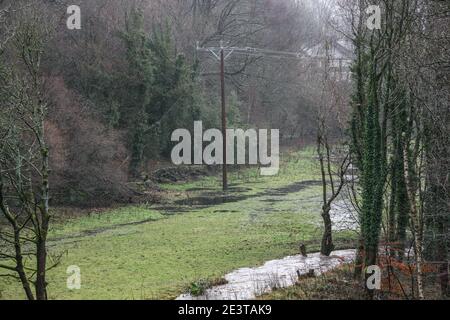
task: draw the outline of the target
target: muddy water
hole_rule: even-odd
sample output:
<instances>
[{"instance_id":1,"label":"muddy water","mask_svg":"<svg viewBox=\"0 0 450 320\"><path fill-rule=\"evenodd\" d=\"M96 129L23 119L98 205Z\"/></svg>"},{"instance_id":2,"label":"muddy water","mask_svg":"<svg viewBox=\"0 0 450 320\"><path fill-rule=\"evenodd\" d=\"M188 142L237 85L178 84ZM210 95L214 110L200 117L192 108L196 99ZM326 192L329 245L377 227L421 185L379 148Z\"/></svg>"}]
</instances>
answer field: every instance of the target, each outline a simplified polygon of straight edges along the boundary
<instances>
[{"instance_id":1,"label":"muddy water","mask_svg":"<svg viewBox=\"0 0 450 320\"><path fill-rule=\"evenodd\" d=\"M315 275L319 275L336 267L344 263L353 261L355 254L355 250L343 250L334 252L331 257L322 256L318 253L308 255L308 257L299 256L290 256L279 260L275 260L267 262L262 266L254 268L245 268L239 269L228 274L224 278L229 283L208 289L204 295L196 297L187 294L179 296L176 300L245 300L254 299L258 296L267 293L276 288L284 288L294 285L298 278L298 275L304 275L308 274L310 270L314 270Z\"/></svg>"}]
</instances>

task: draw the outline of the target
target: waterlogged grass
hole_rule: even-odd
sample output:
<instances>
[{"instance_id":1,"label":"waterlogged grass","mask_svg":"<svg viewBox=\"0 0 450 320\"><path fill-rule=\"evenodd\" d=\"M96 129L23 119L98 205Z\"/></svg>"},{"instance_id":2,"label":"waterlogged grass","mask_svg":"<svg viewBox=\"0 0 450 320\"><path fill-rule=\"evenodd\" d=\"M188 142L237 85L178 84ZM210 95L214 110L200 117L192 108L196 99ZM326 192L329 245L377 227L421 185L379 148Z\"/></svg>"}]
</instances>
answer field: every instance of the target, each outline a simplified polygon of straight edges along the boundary
<instances>
[{"instance_id":1,"label":"waterlogged grass","mask_svg":"<svg viewBox=\"0 0 450 320\"><path fill-rule=\"evenodd\" d=\"M107 212L108 213L96 212L84 217L72 218L63 223L55 223L52 227L50 239L63 237L67 235L75 236L90 233L94 233L102 231L102 230L128 224L140 223L146 221L154 221L165 217L159 212L154 210L150 210L144 206L133 206L129 207L125 207L112 210Z\"/></svg>"},{"instance_id":2,"label":"waterlogged grass","mask_svg":"<svg viewBox=\"0 0 450 320\"><path fill-rule=\"evenodd\" d=\"M233 187L237 188L233 195L246 195L234 202L197 207L181 206L179 211L171 209L170 214L160 207L128 207L70 220L53 228L50 235L49 247L51 254L62 254L61 264L48 272L50 299L171 299L182 293L191 285L202 279L217 280L236 268L257 266L266 261L298 253L299 242L307 243L310 251L318 250L321 235L320 202L320 186L306 183L302 188L289 190L281 194L271 193L273 189L289 186L296 182L318 180L318 170L312 159L312 152L308 150L283 159L280 175L273 177L260 177L255 168L232 174L230 179ZM195 196L203 191L187 192L193 189L209 189L215 192L220 190L217 177L209 177L194 182L164 186L169 204L180 198ZM22 290L15 280L0 277L0 293L2 299L24 299ZM73 265L81 267L81 290L68 290L66 268ZM352 233L344 232L336 235L337 243L353 237Z\"/></svg>"},{"instance_id":3,"label":"waterlogged grass","mask_svg":"<svg viewBox=\"0 0 450 320\"><path fill-rule=\"evenodd\" d=\"M312 218L307 214L261 214L242 212L214 213L212 208L196 212L179 215L145 224L113 229L91 236L83 237L52 247L52 252L68 251L63 257L60 266L49 272L49 290L51 299L135 299L172 298L181 293L187 284L203 278L218 278L227 272L239 267L258 265L268 260L295 253L298 241L312 239L316 227L308 221ZM82 290L71 291L66 288L66 268L71 265L76 265L81 268L82 282ZM22 298L22 292L14 282L8 282L1 286L3 298Z\"/></svg>"},{"instance_id":4,"label":"waterlogged grass","mask_svg":"<svg viewBox=\"0 0 450 320\"><path fill-rule=\"evenodd\" d=\"M288 185L295 182L320 179L320 174L317 161L314 160L315 152L313 148L305 148L304 150L293 153L282 153L280 156L280 167L279 174L275 176L261 176L259 168L255 166L242 170L234 170L231 165L228 179L231 187L239 186L253 189L254 192L265 189L269 187L274 188L281 186ZM220 191L222 187L221 175L217 176L211 176L195 181L161 185L162 189L170 191L177 191L181 192L198 189L208 189Z\"/></svg>"}]
</instances>

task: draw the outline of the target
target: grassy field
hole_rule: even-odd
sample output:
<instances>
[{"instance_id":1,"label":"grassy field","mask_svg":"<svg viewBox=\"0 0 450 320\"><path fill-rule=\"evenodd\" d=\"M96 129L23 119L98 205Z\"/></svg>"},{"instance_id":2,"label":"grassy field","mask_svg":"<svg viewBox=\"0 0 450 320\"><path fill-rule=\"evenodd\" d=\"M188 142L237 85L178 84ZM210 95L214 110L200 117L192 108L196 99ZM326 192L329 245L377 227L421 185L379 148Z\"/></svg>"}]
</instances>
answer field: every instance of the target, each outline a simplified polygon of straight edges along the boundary
<instances>
[{"instance_id":1,"label":"grassy field","mask_svg":"<svg viewBox=\"0 0 450 320\"><path fill-rule=\"evenodd\" d=\"M273 177L260 177L256 168L231 173L231 190L225 198L220 191L220 177L210 177L187 183L164 185L164 203L156 205L146 205L121 208L71 219L53 226L50 237L49 250L53 255L63 254L60 264L48 273L50 299L171 299L184 292L192 283L202 279L214 280L237 268L256 266L266 261L297 253L299 242L308 243L308 250L317 250L321 233L319 172L311 149L283 157L279 176ZM0 299L24 299L21 288L13 279L0 278ZM80 290L70 290L66 288L67 266L75 265L81 268L82 286ZM337 240L343 245L354 236L348 232L343 232L336 235Z\"/></svg>"}]
</instances>

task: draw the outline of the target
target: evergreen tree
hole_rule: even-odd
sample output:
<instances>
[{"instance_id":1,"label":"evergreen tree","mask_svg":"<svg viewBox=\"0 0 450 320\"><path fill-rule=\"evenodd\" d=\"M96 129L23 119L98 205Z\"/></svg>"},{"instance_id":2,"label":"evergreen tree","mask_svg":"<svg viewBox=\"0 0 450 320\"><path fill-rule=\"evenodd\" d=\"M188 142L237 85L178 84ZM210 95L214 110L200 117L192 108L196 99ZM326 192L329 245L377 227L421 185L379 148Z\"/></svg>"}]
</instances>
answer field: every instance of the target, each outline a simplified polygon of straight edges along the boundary
<instances>
[{"instance_id":1,"label":"evergreen tree","mask_svg":"<svg viewBox=\"0 0 450 320\"><path fill-rule=\"evenodd\" d=\"M121 117L129 129L131 153L132 151L130 168L132 175L137 175L144 158L144 152L146 144L146 133L150 117L147 110L150 102L152 84L154 77L152 61L152 52L150 49L149 42L144 30L144 23L142 11L132 11L127 18L126 30L122 35L126 48L126 56L128 64L125 87L125 96L122 96Z\"/></svg>"}]
</instances>

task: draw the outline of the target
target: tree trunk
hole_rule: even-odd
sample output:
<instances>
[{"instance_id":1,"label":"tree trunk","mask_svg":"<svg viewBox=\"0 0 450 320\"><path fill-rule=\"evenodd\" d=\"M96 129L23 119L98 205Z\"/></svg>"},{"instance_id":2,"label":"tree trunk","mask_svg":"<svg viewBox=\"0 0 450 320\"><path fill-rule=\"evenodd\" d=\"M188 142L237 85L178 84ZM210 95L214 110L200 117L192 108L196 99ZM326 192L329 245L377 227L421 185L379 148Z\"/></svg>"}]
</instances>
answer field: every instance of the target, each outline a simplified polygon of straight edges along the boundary
<instances>
[{"instance_id":1,"label":"tree trunk","mask_svg":"<svg viewBox=\"0 0 450 320\"><path fill-rule=\"evenodd\" d=\"M47 254L46 243L49 226L50 215L49 210L49 155L48 150L43 141L41 146L42 166L42 203L40 209L39 207L41 218L41 225L38 231L36 257L37 261L36 278L36 296L37 300L47 300L47 284L46 280ZM41 126L43 135L44 129L44 124L42 121Z\"/></svg>"},{"instance_id":2,"label":"tree trunk","mask_svg":"<svg viewBox=\"0 0 450 320\"><path fill-rule=\"evenodd\" d=\"M423 283L423 274L422 270L423 262L423 255L422 232L423 226L422 226L417 207L415 194L416 194L413 181L410 173L408 159L408 150L405 146L404 151L404 173L406 182L406 186L408 197L408 201L410 206L411 218L411 224L412 230L414 237L415 251L415 255L417 274L417 280L418 294L420 299L423 300L424 298Z\"/></svg>"},{"instance_id":3,"label":"tree trunk","mask_svg":"<svg viewBox=\"0 0 450 320\"><path fill-rule=\"evenodd\" d=\"M47 256L46 245L45 240L39 238L37 245L37 264L36 281L35 285L36 289L36 300L47 300L47 292L46 288L47 286L46 279L46 264Z\"/></svg>"},{"instance_id":4,"label":"tree trunk","mask_svg":"<svg viewBox=\"0 0 450 320\"><path fill-rule=\"evenodd\" d=\"M18 275L25 293L28 300L34 300L34 296L32 292L28 278L26 274L23 259L20 229L17 222L9 210L8 206L5 204L5 200L3 192L4 185L3 184L3 178L0 173L0 209L13 228L13 236L15 257L14 257L16 264L15 268L9 267L6 269L17 272Z\"/></svg>"},{"instance_id":5,"label":"tree trunk","mask_svg":"<svg viewBox=\"0 0 450 320\"><path fill-rule=\"evenodd\" d=\"M364 248L364 241L361 237L359 240L359 244L356 253L355 262L354 275L354 279L357 280L361 280L362 276L362 272L364 264L364 255L365 257Z\"/></svg>"},{"instance_id":6,"label":"tree trunk","mask_svg":"<svg viewBox=\"0 0 450 320\"><path fill-rule=\"evenodd\" d=\"M396 169L394 164L392 164L391 173L391 188L389 208L388 221L388 239L390 247L394 247L397 241L396 231L397 211L396 195L397 193L397 178ZM389 251L390 256L396 255L394 249ZM395 159L393 161L395 164Z\"/></svg>"},{"instance_id":7,"label":"tree trunk","mask_svg":"<svg viewBox=\"0 0 450 320\"><path fill-rule=\"evenodd\" d=\"M21 249L20 240L20 232L17 228L14 232L15 250L16 270L17 272L28 300L35 300L34 296L31 289L30 284L25 272L22 253Z\"/></svg>"},{"instance_id":8,"label":"tree trunk","mask_svg":"<svg viewBox=\"0 0 450 320\"><path fill-rule=\"evenodd\" d=\"M322 216L324 223L324 231L322 239L321 248L321 254L327 256L329 256L333 251L335 247L333 243L332 236L332 223L330 215L330 208L331 207L327 206L323 208L323 211Z\"/></svg>"},{"instance_id":9,"label":"tree trunk","mask_svg":"<svg viewBox=\"0 0 450 320\"><path fill-rule=\"evenodd\" d=\"M442 242L438 244L438 261L441 261L439 272L439 274L442 296L443 298L450 297L449 282L449 268L447 247L445 241L442 241Z\"/></svg>"}]
</instances>

